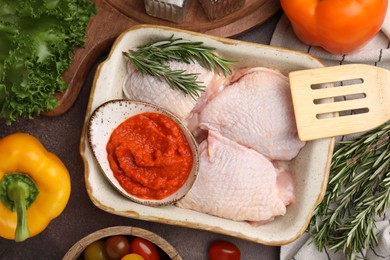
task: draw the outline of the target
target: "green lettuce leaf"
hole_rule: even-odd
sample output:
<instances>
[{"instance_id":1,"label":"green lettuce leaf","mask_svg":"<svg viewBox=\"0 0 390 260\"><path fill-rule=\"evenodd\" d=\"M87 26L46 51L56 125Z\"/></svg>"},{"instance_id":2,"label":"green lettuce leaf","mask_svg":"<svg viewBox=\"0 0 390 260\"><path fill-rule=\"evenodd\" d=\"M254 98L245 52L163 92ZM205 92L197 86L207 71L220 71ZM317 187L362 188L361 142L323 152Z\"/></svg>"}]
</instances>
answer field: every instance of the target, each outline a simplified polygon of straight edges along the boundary
<instances>
[{"instance_id":1,"label":"green lettuce leaf","mask_svg":"<svg viewBox=\"0 0 390 260\"><path fill-rule=\"evenodd\" d=\"M69 67L75 47L82 47L86 38L85 30L92 15L98 11L95 4L88 0L18 0L13 1L5 0L0 0L0 120L4 120L8 125L22 118L30 119L45 111L54 109L57 105L56 93L63 91L68 87L60 75Z\"/></svg>"}]
</instances>

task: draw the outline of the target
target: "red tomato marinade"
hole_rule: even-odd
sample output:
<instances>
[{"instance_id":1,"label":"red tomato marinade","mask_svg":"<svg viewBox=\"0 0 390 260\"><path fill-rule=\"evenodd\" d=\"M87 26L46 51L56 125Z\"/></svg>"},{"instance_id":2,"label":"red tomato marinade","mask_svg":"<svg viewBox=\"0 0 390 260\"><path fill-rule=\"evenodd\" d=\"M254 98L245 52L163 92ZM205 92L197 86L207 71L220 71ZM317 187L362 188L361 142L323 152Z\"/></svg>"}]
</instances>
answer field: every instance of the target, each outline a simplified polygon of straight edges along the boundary
<instances>
[{"instance_id":1,"label":"red tomato marinade","mask_svg":"<svg viewBox=\"0 0 390 260\"><path fill-rule=\"evenodd\" d=\"M176 192L186 181L192 168L193 162L193 155L191 149L181 128L174 120L162 114L147 112L129 118L120 124L112 133L106 147L109 163L115 177L123 188L129 193L137 197L145 199L162 199Z\"/></svg>"}]
</instances>

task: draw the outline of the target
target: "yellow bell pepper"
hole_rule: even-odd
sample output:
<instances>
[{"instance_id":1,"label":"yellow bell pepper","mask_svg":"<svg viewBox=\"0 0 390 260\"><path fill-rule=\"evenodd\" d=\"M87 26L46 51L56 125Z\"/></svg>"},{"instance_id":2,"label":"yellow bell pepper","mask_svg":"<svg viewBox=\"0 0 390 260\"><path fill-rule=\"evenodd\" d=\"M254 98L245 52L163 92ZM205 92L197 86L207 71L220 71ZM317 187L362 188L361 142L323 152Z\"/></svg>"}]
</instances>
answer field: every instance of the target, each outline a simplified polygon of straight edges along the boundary
<instances>
[{"instance_id":1,"label":"yellow bell pepper","mask_svg":"<svg viewBox=\"0 0 390 260\"><path fill-rule=\"evenodd\" d=\"M59 158L52 153L48 152L42 144L34 137L28 134L22 133L15 133L0 139L0 237L22 241L41 232L46 228L50 221L60 215L66 206L69 200L71 188L70 177L68 170Z\"/></svg>"}]
</instances>

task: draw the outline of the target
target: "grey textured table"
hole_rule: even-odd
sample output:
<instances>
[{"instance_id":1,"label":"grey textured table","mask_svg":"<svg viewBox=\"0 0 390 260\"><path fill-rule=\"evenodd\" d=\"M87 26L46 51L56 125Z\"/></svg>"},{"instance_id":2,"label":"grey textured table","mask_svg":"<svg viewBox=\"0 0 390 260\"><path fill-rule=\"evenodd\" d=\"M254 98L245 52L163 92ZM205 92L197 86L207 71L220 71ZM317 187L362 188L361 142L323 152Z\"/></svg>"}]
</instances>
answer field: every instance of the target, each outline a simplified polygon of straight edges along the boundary
<instances>
[{"instance_id":1,"label":"grey textured table","mask_svg":"<svg viewBox=\"0 0 390 260\"><path fill-rule=\"evenodd\" d=\"M90 233L102 228L119 225L135 226L149 230L156 233L164 238L174 246L185 260L207 259L208 246L214 239L224 239L234 243L241 249L242 260L253 259L279 259L279 248L266 246L231 237L205 231L131 219L110 214L97 208L90 200L85 188L83 163L79 153L80 138L92 80L96 66L91 71L79 97L73 107L63 115L53 118L41 116L31 120L22 120L9 126L5 126L4 122L0 122L0 137L16 132L24 132L32 134L40 140L47 149L60 157L66 165L71 175L72 193L68 204L63 213L49 224L47 228L40 234L23 242L18 243L0 238L0 259L14 260L29 259L61 259L70 247L77 241ZM234 38L241 40L268 44L281 13L279 12L264 23Z\"/></svg>"}]
</instances>

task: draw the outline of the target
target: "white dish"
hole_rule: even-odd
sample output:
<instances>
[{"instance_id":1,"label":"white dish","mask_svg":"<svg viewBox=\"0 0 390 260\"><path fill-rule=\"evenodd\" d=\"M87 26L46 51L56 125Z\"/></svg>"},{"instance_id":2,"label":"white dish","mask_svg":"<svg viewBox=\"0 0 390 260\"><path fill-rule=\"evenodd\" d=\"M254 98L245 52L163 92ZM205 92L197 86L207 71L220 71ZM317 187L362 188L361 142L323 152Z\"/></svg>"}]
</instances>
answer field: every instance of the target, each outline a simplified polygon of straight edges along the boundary
<instances>
[{"instance_id":1,"label":"white dish","mask_svg":"<svg viewBox=\"0 0 390 260\"><path fill-rule=\"evenodd\" d=\"M114 44L107 60L98 67L95 77L87 110L80 150L85 164L85 173L86 187L91 200L98 208L114 214L139 219L207 230L240 238L263 244L275 246L290 243L303 234L310 220L313 211L325 194L334 142L334 138L324 139L308 142L295 159L290 162L290 166L295 174L296 194L296 203L287 207L287 212L285 216L277 218L272 222L256 227L244 222L237 222L173 206L157 207L151 207L135 203L127 199L113 188L101 172L87 143L86 126L91 113L101 104L110 100L123 98L122 87L126 74L126 63L123 57L122 52L150 42L169 38L173 35L178 38L182 38L194 41L202 41L205 45L216 48L223 57L238 61L236 66L240 67L251 66L263 66L277 69L287 76L290 71L324 66L319 60L307 54L269 46L210 36L171 28L141 25L131 28L120 35Z\"/></svg>"},{"instance_id":2,"label":"white dish","mask_svg":"<svg viewBox=\"0 0 390 260\"><path fill-rule=\"evenodd\" d=\"M171 204L182 198L190 189L194 183L197 176L199 166L197 144L191 133L181 122L176 116L162 108L148 103L128 100L116 99L104 103L94 110L90 118L87 132L89 144L94 156L100 167L103 173L108 180L121 194L135 202L151 206L161 206ZM189 177L183 186L171 195L161 200L146 199L142 199L127 192L120 184L114 175L109 164L106 147L112 133L116 127L127 119L138 114L146 112L151 112L163 114L173 119L181 128L185 136L192 151L193 157L193 165Z\"/></svg>"}]
</instances>

